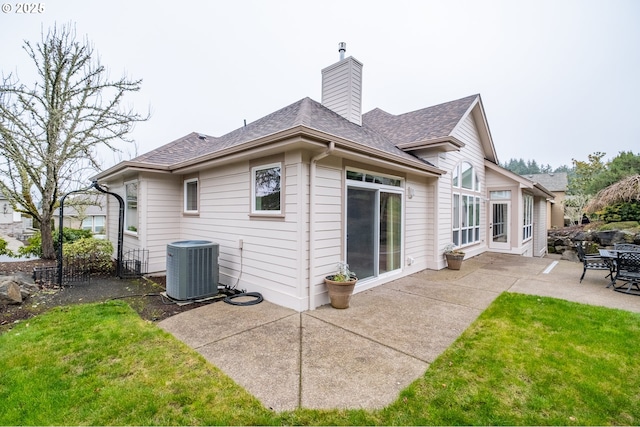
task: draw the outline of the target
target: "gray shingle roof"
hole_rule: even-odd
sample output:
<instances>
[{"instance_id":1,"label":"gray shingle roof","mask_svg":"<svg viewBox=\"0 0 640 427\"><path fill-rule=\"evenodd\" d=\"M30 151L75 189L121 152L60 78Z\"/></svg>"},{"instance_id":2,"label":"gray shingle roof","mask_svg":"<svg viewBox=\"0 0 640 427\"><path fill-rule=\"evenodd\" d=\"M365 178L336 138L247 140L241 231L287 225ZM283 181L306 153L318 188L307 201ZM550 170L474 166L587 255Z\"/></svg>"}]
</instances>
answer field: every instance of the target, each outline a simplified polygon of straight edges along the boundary
<instances>
[{"instance_id":1,"label":"gray shingle roof","mask_svg":"<svg viewBox=\"0 0 640 427\"><path fill-rule=\"evenodd\" d=\"M396 116L377 109L363 115L363 126L358 126L317 102L307 97L220 137L192 133L133 159L131 161L169 166L207 155L302 125L362 145L363 150L378 150L416 162L416 157L396 147L398 143L426 140L449 135L478 95L474 95L459 100Z\"/></svg>"},{"instance_id":2,"label":"gray shingle roof","mask_svg":"<svg viewBox=\"0 0 640 427\"><path fill-rule=\"evenodd\" d=\"M540 184L544 187L550 191L555 192L560 192L567 191L568 183L568 177L567 173L563 172L556 172L558 173L532 174L526 174L522 176L532 181Z\"/></svg>"},{"instance_id":3,"label":"gray shingle roof","mask_svg":"<svg viewBox=\"0 0 640 427\"><path fill-rule=\"evenodd\" d=\"M395 144L425 141L449 136L471 105L479 95L473 95L461 99L398 115L389 114L377 108L363 115L363 123L386 137Z\"/></svg>"}]
</instances>

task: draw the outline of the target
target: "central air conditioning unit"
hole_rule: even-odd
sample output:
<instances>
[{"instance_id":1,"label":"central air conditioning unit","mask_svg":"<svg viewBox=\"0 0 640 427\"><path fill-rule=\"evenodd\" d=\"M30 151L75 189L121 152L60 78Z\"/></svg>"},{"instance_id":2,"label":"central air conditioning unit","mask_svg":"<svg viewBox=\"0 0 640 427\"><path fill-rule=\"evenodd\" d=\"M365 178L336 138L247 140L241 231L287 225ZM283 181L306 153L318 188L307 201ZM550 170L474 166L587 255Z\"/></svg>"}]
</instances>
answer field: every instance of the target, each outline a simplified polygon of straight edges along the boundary
<instances>
[{"instance_id":1,"label":"central air conditioning unit","mask_svg":"<svg viewBox=\"0 0 640 427\"><path fill-rule=\"evenodd\" d=\"M167 247L166 270L166 292L168 297L178 300L187 300L208 297L218 293L219 268L218 262L219 244L197 239L170 243Z\"/></svg>"}]
</instances>

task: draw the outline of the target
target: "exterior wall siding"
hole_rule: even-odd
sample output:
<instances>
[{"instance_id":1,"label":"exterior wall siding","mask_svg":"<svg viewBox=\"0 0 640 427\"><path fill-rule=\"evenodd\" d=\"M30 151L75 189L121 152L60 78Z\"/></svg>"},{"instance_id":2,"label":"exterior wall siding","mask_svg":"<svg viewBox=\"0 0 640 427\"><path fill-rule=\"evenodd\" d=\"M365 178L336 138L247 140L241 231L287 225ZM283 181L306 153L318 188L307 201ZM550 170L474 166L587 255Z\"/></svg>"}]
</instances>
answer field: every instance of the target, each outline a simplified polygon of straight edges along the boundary
<instances>
[{"instance_id":1,"label":"exterior wall siding","mask_svg":"<svg viewBox=\"0 0 640 427\"><path fill-rule=\"evenodd\" d=\"M533 255L539 257L544 256L547 252L547 227L543 226L546 222L548 204L545 198L539 197L534 198L534 228Z\"/></svg>"},{"instance_id":2,"label":"exterior wall siding","mask_svg":"<svg viewBox=\"0 0 640 427\"><path fill-rule=\"evenodd\" d=\"M298 178L299 168L297 164L285 162L283 166L285 184L284 189L284 218L251 216L250 165L246 161L200 172L200 212L198 217L184 216L182 220L181 239L203 239L210 240L220 245L220 284L261 292L268 299L283 301L283 305L298 308L301 296L299 285L306 275L306 271L300 271L299 258L305 254L300 252L298 223L299 219L298 195L299 189ZM239 239L243 239L243 249L239 248Z\"/></svg>"},{"instance_id":3,"label":"exterior wall siding","mask_svg":"<svg viewBox=\"0 0 640 427\"><path fill-rule=\"evenodd\" d=\"M437 248L432 261L437 269L445 268L446 264L443 255L444 247L452 241L452 196L453 192L452 181L452 173L455 167L464 160L471 163L480 182L480 193L473 193L480 196L483 201L486 197L486 179L484 165L484 153L473 115L468 114L453 132L453 136L461 141L466 145L459 151L448 152L438 157L438 167L445 170L447 174L440 177L438 181L438 220ZM482 201L480 212L480 243L469 245L462 248L466 253L468 257L475 256L487 250L486 244L488 223L485 206L486 202Z\"/></svg>"},{"instance_id":4,"label":"exterior wall siding","mask_svg":"<svg viewBox=\"0 0 640 427\"><path fill-rule=\"evenodd\" d=\"M324 283L324 277L334 272L336 264L346 258L343 246L344 233L343 228L344 203L343 205L344 185L342 164L340 160L333 157L329 157L320 162L316 167L315 188L314 225L314 259L310 262L313 267L313 290L315 305L327 304L329 300Z\"/></svg>"},{"instance_id":5,"label":"exterior wall siding","mask_svg":"<svg viewBox=\"0 0 640 427\"><path fill-rule=\"evenodd\" d=\"M145 239L140 241L140 248L149 250L149 273L165 272L166 268L166 249L168 244L182 239L179 225L182 213L182 182L173 175L147 174L141 176L141 180L144 184L147 196L143 203L138 204L146 206L145 215L140 223L145 225L139 229Z\"/></svg>"},{"instance_id":6,"label":"exterior wall siding","mask_svg":"<svg viewBox=\"0 0 640 427\"><path fill-rule=\"evenodd\" d=\"M352 122L361 125L362 71L362 64L353 58L349 57L322 70L322 104Z\"/></svg>"},{"instance_id":7,"label":"exterior wall siding","mask_svg":"<svg viewBox=\"0 0 640 427\"><path fill-rule=\"evenodd\" d=\"M564 227L564 211L566 196L566 192L554 192L555 197L554 202L550 207L550 211L546 214L549 219L547 223L547 228L560 228Z\"/></svg>"},{"instance_id":8,"label":"exterior wall siding","mask_svg":"<svg viewBox=\"0 0 640 427\"><path fill-rule=\"evenodd\" d=\"M432 216L433 208L429 198L433 193L427 184L426 179L420 177L408 176L406 182L405 201L404 210L405 214L404 243L404 247L405 259L403 260L404 268L407 272L416 272L424 269L428 267L428 257L432 251L434 238L434 230L433 223L428 220ZM413 197L409 197L410 190L413 194Z\"/></svg>"}]
</instances>

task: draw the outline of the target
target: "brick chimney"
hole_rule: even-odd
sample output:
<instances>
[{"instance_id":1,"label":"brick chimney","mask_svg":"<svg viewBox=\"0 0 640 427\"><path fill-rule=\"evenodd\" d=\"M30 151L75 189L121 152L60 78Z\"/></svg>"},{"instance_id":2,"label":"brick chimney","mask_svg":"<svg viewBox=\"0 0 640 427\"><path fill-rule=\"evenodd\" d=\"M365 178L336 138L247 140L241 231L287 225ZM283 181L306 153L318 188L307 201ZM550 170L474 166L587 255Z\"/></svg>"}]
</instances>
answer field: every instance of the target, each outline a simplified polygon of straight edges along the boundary
<instances>
[{"instance_id":1,"label":"brick chimney","mask_svg":"<svg viewBox=\"0 0 640 427\"><path fill-rule=\"evenodd\" d=\"M322 104L353 123L360 125L362 124L362 70L363 64L352 57L343 58L346 51L346 43L342 42L339 45L340 61L322 70Z\"/></svg>"}]
</instances>

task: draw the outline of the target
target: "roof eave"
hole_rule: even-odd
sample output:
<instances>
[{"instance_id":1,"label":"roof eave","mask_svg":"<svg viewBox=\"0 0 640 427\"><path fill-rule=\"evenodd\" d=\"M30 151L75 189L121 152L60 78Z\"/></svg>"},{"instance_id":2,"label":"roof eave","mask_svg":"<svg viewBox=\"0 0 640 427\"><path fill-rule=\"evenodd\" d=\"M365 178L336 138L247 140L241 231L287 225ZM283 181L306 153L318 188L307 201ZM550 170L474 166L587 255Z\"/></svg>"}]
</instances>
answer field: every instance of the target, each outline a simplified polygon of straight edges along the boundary
<instances>
[{"instance_id":1,"label":"roof eave","mask_svg":"<svg viewBox=\"0 0 640 427\"><path fill-rule=\"evenodd\" d=\"M519 183L520 188L528 189L533 191L536 196L544 197L551 200L555 199L555 195L550 191L543 186L524 177L508 170L494 163L490 159L485 159L485 167L486 167L498 173Z\"/></svg>"},{"instance_id":2,"label":"roof eave","mask_svg":"<svg viewBox=\"0 0 640 427\"><path fill-rule=\"evenodd\" d=\"M129 161L124 161L106 170L99 173L91 178L92 181L105 181L121 174L126 171L150 171L158 173L171 173L171 168L169 165Z\"/></svg>"},{"instance_id":3,"label":"roof eave","mask_svg":"<svg viewBox=\"0 0 640 427\"><path fill-rule=\"evenodd\" d=\"M458 151L465 146L465 143L453 136L449 135L449 136L411 142L397 144L396 146L404 151L412 151L425 149L434 150L441 152Z\"/></svg>"}]
</instances>

